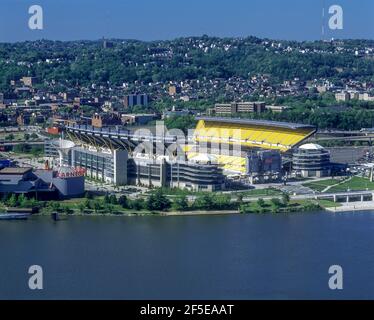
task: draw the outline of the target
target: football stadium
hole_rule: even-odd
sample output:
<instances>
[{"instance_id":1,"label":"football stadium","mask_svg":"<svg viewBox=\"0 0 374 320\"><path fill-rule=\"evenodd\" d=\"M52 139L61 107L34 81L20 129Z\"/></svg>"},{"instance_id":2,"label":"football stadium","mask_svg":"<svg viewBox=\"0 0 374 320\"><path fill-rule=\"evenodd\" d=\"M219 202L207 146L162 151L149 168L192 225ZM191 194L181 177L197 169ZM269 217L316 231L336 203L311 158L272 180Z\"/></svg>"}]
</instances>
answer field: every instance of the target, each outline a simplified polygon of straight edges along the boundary
<instances>
[{"instance_id":1,"label":"football stadium","mask_svg":"<svg viewBox=\"0 0 374 320\"><path fill-rule=\"evenodd\" d=\"M307 139L316 132L316 127L308 125L269 121L211 117L198 117L196 128L179 148L184 150L181 154L166 153L156 146L160 143L167 147L173 146L178 143L177 138L169 133L165 136L158 136L151 133L145 134L122 127L107 127L97 128L87 125L70 125L65 127L66 134L76 143L65 163L84 168L91 178L100 180L117 185L131 184L149 186L160 186L186 188L196 190L223 190L226 180L237 178L251 184L268 182L278 180L283 177L285 160L292 159L292 150L300 145ZM139 152L139 147L143 143L151 147L146 151ZM46 150L52 153L51 146L46 146Z\"/></svg>"},{"instance_id":2,"label":"football stadium","mask_svg":"<svg viewBox=\"0 0 374 320\"><path fill-rule=\"evenodd\" d=\"M284 154L300 145L307 139L316 132L315 126L282 122L269 121L226 118L208 117L197 117L198 123L193 136L194 145L187 148L187 154L189 159L193 159L206 152L227 172L246 174L247 172L248 153L258 150L274 150Z\"/></svg>"}]
</instances>

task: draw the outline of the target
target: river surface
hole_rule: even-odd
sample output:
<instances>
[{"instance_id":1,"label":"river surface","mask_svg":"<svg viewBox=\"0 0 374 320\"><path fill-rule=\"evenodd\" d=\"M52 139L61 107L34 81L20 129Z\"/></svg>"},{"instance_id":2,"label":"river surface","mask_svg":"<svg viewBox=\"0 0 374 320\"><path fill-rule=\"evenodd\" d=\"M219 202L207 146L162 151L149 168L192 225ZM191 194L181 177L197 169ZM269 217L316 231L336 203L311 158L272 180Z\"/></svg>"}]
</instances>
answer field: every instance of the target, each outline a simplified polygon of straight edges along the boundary
<instances>
[{"instance_id":1,"label":"river surface","mask_svg":"<svg viewBox=\"0 0 374 320\"><path fill-rule=\"evenodd\" d=\"M67 221L54 222L48 217L34 217L27 221L0 221L0 299L374 299L374 213L320 213L285 215L248 215L165 217L69 217ZM328 270L331 265L340 265L344 270L342 291L330 291L328 284L329 277ZM43 269L43 290L30 290L28 286L28 270L31 265L40 265Z\"/></svg>"}]
</instances>

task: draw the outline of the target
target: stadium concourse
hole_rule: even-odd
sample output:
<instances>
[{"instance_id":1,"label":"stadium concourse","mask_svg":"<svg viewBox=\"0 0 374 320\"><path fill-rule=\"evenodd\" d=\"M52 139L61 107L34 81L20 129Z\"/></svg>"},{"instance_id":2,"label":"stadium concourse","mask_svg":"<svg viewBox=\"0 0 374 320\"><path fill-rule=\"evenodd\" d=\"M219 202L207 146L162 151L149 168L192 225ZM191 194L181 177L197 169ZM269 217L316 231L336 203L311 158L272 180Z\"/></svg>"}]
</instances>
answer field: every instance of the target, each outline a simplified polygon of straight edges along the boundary
<instances>
[{"instance_id":1,"label":"stadium concourse","mask_svg":"<svg viewBox=\"0 0 374 320\"><path fill-rule=\"evenodd\" d=\"M316 132L315 126L282 122L269 121L211 117L197 117L198 123L193 136L194 145L190 146L186 150L188 159L193 159L205 152L209 153L225 171L242 174L246 173L246 161L247 153L251 150L275 150L284 153L298 146Z\"/></svg>"}]
</instances>

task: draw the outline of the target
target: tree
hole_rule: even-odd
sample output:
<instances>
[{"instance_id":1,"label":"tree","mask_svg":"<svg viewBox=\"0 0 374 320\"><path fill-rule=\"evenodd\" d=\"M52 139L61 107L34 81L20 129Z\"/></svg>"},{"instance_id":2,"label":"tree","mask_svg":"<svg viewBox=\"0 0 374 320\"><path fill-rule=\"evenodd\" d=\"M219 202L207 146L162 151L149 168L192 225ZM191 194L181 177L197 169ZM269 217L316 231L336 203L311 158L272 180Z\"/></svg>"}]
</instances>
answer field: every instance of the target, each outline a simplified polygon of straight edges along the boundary
<instances>
[{"instance_id":1,"label":"tree","mask_svg":"<svg viewBox=\"0 0 374 320\"><path fill-rule=\"evenodd\" d=\"M85 208L90 209L92 208L91 203L91 201L90 200L86 198L83 203Z\"/></svg>"},{"instance_id":2,"label":"tree","mask_svg":"<svg viewBox=\"0 0 374 320\"><path fill-rule=\"evenodd\" d=\"M26 203L26 207L32 208L36 207L40 205L39 201L34 198L30 198L32 199L27 199Z\"/></svg>"},{"instance_id":3,"label":"tree","mask_svg":"<svg viewBox=\"0 0 374 320\"><path fill-rule=\"evenodd\" d=\"M30 134L26 133L24 135L24 140L27 141L30 139Z\"/></svg>"},{"instance_id":4,"label":"tree","mask_svg":"<svg viewBox=\"0 0 374 320\"><path fill-rule=\"evenodd\" d=\"M88 191L86 191L85 194L85 198L88 199L93 199L92 193Z\"/></svg>"},{"instance_id":5,"label":"tree","mask_svg":"<svg viewBox=\"0 0 374 320\"><path fill-rule=\"evenodd\" d=\"M261 198L259 198L257 202L258 206L262 207L261 208L265 206L265 201Z\"/></svg>"},{"instance_id":6,"label":"tree","mask_svg":"<svg viewBox=\"0 0 374 320\"><path fill-rule=\"evenodd\" d=\"M52 201L50 204L50 205L54 212L55 211L59 211L61 206L59 202L55 201Z\"/></svg>"},{"instance_id":7,"label":"tree","mask_svg":"<svg viewBox=\"0 0 374 320\"><path fill-rule=\"evenodd\" d=\"M161 189L157 189L156 191L149 196L147 200L146 205L147 210L152 211L156 211L154 210L160 211L164 211L170 208L171 207L171 203L169 199L164 195Z\"/></svg>"},{"instance_id":8,"label":"tree","mask_svg":"<svg viewBox=\"0 0 374 320\"><path fill-rule=\"evenodd\" d=\"M213 207L214 203L211 195L207 193L206 193L201 196L198 196L195 201L194 203L194 207L198 209L203 209L208 210L213 209Z\"/></svg>"},{"instance_id":9,"label":"tree","mask_svg":"<svg viewBox=\"0 0 374 320\"><path fill-rule=\"evenodd\" d=\"M27 207L28 203L28 199L26 198L24 194L21 194L18 198L18 202L20 207L23 208Z\"/></svg>"},{"instance_id":10,"label":"tree","mask_svg":"<svg viewBox=\"0 0 374 320\"><path fill-rule=\"evenodd\" d=\"M17 207L18 203L16 194L12 194L8 201L8 205L11 207Z\"/></svg>"},{"instance_id":11,"label":"tree","mask_svg":"<svg viewBox=\"0 0 374 320\"><path fill-rule=\"evenodd\" d=\"M282 205L281 201L277 198L273 198L272 200L271 198L271 203L276 207L280 207Z\"/></svg>"},{"instance_id":12,"label":"tree","mask_svg":"<svg viewBox=\"0 0 374 320\"><path fill-rule=\"evenodd\" d=\"M62 207L63 212L67 215L71 214L73 212L70 208L70 207L66 205Z\"/></svg>"},{"instance_id":13,"label":"tree","mask_svg":"<svg viewBox=\"0 0 374 320\"><path fill-rule=\"evenodd\" d=\"M290 201L290 197L289 194L285 193L282 194L282 199L283 205L287 206L288 205Z\"/></svg>"},{"instance_id":14,"label":"tree","mask_svg":"<svg viewBox=\"0 0 374 320\"><path fill-rule=\"evenodd\" d=\"M176 116L166 119L165 120L165 125L169 130L172 129L177 129L182 130L186 135L189 129L194 128L196 125L196 120L194 116L189 115L187 116Z\"/></svg>"},{"instance_id":15,"label":"tree","mask_svg":"<svg viewBox=\"0 0 374 320\"><path fill-rule=\"evenodd\" d=\"M178 211L185 211L189 208L187 198L185 195L183 195L176 198L173 203L173 208Z\"/></svg>"},{"instance_id":16,"label":"tree","mask_svg":"<svg viewBox=\"0 0 374 320\"><path fill-rule=\"evenodd\" d=\"M110 204L115 205L119 204L118 203L117 197L113 194L111 196L110 194L109 200Z\"/></svg>"},{"instance_id":17,"label":"tree","mask_svg":"<svg viewBox=\"0 0 374 320\"><path fill-rule=\"evenodd\" d=\"M136 199L132 201L131 200L129 207L137 211L143 210L146 206L145 201L142 199Z\"/></svg>"},{"instance_id":18,"label":"tree","mask_svg":"<svg viewBox=\"0 0 374 320\"><path fill-rule=\"evenodd\" d=\"M271 202L273 206L272 211L274 213L280 212L279 211L279 210L282 205L281 201L277 198L273 198L272 200L271 198Z\"/></svg>"},{"instance_id":19,"label":"tree","mask_svg":"<svg viewBox=\"0 0 374 320\"><path fill-rule=\"evenodd\" d=\"M43 148L38 146L32 146L30 151L33 156L35 157L39 157L43 152Z\"/></svg>"},{"instance_id":20,"label":"tree","mask_svg":"<svg viewBox=\"0 0 374 320\"><path fill-rule=\"evenodd\" d=\"M35 132L31 134L31 139L36 140L34 139L38 139L38 136Z\"/></svg>"},{"instance_id":21,"label":"tree","mask_svg":"<svg viewBox=\"0 0 374 320\"><path fill-rule=\"evenodd\" d=\"M7 140L11 141L15 139L14 133L13 135L12 133L8 135L4 138Z\"/></svg>"},{"instance_id":22,"label":"tree","mask_svg":"<svg viewBox=\"0 0 374 320\"><path fill-rule=\"evenodd\" d=\"M100 201L99 200L95 200L93 204L93 208L95 213L99 213L97 212L100 211L102 209L102 205Z\"/></svg>"},{"instance_id":23,"label":"tree","mask_svg":"<svg viewBox=\"0 0 374 320\"><path fill-rule=\"evenodd\" d=\"M10 197L10 195L8 194L3 194L2 197L1 202L6 203L7 203Z\"/></svg>"},{"instance_id":24,"label":"tree","mask_svg":"<svg viewBox=\"0 0 374 320\"><path fill-rule=\"evenodd\" d=\"M220 210L229 208L231 205L231 197L230 195L226 195L220 194L218 195L214 195L212 199L213 201L213 207Z\"/></svg>"},{"instance_id":25,"label":"tree","mask_svg":"<svg viewBox=\"0 0 374 320\"><path fill-rule=\"evenodd\" d=\"M126 196L125 195L121 195L118 200L118 204L123 208L128 208L128 200Z\"/></svg>"},{"instance_id":26,"label":"tree","mask_svg":"<svg viewBox=\"0 0 374 320\"><path fill-rule=\"evenodd\" d=\"M240 204L239 211L241 213L246 214L253 213L253 210L251 205L249 204L242 204L241 206Z\"/></svg>"},{"instance_id":27,"label":"tree","mask_svg":"<svg viewBox=\"0 0 374 320\"><path fill-rule=\"evenodd\" d=\"M77 206L80 213L84 213L85 209L86 209L86 206L84 202L79 202Z\"/></svg>"},{"instance_id":28,"label":"tree","mask_svg":"<svg viewBox=\"0 0 374 320\"><path fill-rule=\"evenodd\" d=\"M31 146L27 144L23 143L19 144L18 144L13 147L13 151L17 153L29 153L31 150Z\"/></svg>"},{"instance_id":29,"label":"tree","mask_svg":"<svg viewBox=\"0 0 374 320\"><path fill-rule=\"evenodd\" d=\"M244 199L243 194L239 193L237 196L237 202L239 205L243 204L243 197Z\"/></svg>"},{"instance_id":30,"label":"tree","mask_svg":"<svg viewBox=\"0 0 374 320\"><path fill-rule=\"evenodd\" d=\"M108 193L106 193L104 197L104 203L106 204L110 203L110 198Z\"/></svg>"},{"instance_id":31,"label":"tree","mask_svg":"<svg viewBox=\"0 0 374 320\"><path fill-rule=\"evenodd\" d=\"M114 206L111 204L105 204L105 213L113 214L114 210Z\"/></svg>"}]
</instances>

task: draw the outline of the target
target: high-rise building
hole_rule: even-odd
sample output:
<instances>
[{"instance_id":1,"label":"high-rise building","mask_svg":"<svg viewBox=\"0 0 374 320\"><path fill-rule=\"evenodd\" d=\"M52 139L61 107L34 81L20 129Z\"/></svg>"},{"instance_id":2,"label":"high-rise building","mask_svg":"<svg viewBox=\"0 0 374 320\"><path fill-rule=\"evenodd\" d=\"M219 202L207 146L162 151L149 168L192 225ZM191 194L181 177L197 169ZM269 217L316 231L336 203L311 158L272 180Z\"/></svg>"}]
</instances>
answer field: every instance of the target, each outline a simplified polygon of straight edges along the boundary
<instances>
[{"instance_id":1,"label":"high-rise building","mask_svg":"<svg viewBox=\"0 0 374 320\"><path fill-rule=\"evenodd\" d=\"M123 100L124 107L129 108L127 107L140 106L148 106L149 102L149 98L147 94L129 94L131 95L126 95Z\"/></svg>"}]
</instances>

